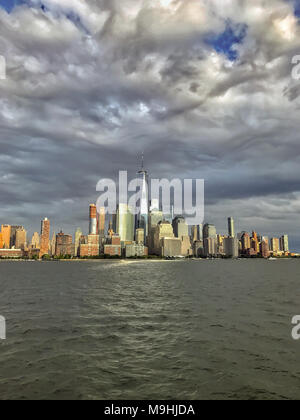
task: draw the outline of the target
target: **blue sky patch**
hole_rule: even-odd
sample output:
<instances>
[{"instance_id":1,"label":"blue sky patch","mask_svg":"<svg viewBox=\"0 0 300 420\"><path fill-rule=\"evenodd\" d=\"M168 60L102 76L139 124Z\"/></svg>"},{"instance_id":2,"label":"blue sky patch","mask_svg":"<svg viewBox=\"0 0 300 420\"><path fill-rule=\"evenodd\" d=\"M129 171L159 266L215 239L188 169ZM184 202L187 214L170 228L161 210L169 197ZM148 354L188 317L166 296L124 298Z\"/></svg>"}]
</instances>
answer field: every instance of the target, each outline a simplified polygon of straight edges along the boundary
<instances>
[{"instance_id":1,"label":"blue sky patch","mask_svg":"<svg viewBox=\"0 0 300 420\"><path fill-rule=\"evenodd\" d=\"M300 18L300 0L294 0L295 15Z\"/></svg>"},{"instance_id":2,"label":"blue sky patch","mask_svg":"<svg viewBox=\"0 0 300 420\"><path fill-rule=\"evenodd\" d=\"M0 0L0 6L6 10L7 12L11 12L11 11L15 6L15 5L23 3L23 1L21 0Z\"/></svg>"},{"instance_id":3,"label":"blue sky patch","mask_svg":"<svg viewBox=\"0 0 300 420\"><path fill-rule=\"evenodd\" d=\"M241 44L243 41L247 33L247 26L243 24L233 26L229 22L224 32L220 34L208 36L206 39L207 44L211 45L215 50L219 53L225 54L231 61L235 61L238 57L238 54L234 47L237 44Z\"/></svg>"}]
</instances>

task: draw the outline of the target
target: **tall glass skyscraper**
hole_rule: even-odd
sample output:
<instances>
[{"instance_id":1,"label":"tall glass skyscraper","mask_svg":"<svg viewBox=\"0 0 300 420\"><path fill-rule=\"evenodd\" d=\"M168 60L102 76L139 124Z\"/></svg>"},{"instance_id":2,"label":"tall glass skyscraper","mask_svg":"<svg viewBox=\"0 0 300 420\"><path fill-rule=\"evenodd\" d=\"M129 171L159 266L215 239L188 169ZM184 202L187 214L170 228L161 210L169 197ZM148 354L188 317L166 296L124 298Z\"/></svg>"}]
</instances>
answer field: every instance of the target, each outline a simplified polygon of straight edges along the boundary
<instances>
[{"instance_id":1,"label":"tall glass skyscraper","mask_svg":"<svg viewBox=\"0 0 300 420\"><path fill-rule=\"evenodd\" d=\"M143 157L142 162L141 170L137 172L138 179L142 180L140 207L140 211L137 215L136 220L136 229L141 229L143 228L145 233L144 238L146 243L149 231L148 227L149 215L149 177L148 173L144 167L144 159Z\"/></svg>"},{"instance_id":2,"label":"tall glass skyscraper","mask_svg":"<svg viewBox=\"0 0 300 420\"><path fill-rule=\"evenodd\" d=\"M235 233L234 220L232 217L229 217L228 220L228 233L229 237L235 237Z\"/></svg>"},{"instance_id":3,"label":"tall glass skyscraper","mask_svg":"<svg viewBox=\"0 0 300 420\"><path fill-rule=\"evenodd\" d=\"M116 217L117 231L117 232L120 236L121 241L127 242L132 242L134 239L134 216L131 208L126 204L119 203Z\"/></svg>"}]
</instances>

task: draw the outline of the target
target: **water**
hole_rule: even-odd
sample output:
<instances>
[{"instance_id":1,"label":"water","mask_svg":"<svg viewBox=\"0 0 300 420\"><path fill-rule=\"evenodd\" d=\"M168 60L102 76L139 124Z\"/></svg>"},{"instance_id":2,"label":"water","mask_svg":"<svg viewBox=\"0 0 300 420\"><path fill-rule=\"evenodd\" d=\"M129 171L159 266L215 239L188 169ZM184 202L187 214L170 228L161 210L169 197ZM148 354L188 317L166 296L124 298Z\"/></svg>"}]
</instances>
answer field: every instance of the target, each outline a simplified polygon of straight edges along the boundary
<instances>
[{"instance_id":1,"label":"water","mask_svg":"<svg viewBox=\"0 0 300 420\"><path fill-rule=\"evenodd\" d=\"M7 319L7 340L0 342L0 399L261 399L298 399L300 395L300 343L291 339L291 318L300 313L299 300L299 281L300 261L245 261L137 262L0 262L0 314Z\"/></svg>"}]
</instances>

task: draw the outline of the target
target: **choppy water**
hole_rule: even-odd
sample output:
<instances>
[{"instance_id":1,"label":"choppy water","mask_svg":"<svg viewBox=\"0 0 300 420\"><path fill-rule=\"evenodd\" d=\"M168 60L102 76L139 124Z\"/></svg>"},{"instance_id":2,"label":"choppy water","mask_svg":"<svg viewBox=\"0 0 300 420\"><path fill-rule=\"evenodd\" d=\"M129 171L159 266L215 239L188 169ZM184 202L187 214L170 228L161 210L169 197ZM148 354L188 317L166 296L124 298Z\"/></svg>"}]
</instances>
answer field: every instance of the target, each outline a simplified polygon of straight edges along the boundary
<instances>
[{"instance_id":1,"label":"choppy water","mask_svg":"<svg viewBox=\"0 0 300 420\"><path fill-rule=\"evenodd\" d=\"M291 340L291 317L300 313L299 290L300 262L293 260L269 262L264 261L116 262L74 262L42 263L0 262L0 314L7 318L7 340L0 342L0 399L199 399L300 398L300 343Z\"/></svg>"}]
</instances>

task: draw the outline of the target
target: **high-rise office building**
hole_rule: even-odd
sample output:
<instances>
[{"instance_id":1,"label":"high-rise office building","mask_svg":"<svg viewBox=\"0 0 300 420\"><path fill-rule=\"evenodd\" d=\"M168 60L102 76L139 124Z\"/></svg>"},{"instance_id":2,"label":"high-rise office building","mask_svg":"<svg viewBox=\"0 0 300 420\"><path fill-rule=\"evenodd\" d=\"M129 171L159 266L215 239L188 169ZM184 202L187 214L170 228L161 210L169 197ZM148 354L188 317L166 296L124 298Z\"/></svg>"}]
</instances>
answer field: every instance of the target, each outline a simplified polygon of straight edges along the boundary
<instances>
[{"instance_id":1,"label":"high-rise office building","mask_svg":"<svg viewBox=\"0 0 300 420\"><path fill-rule=\"evenodd\" d=\"M22 227L22 228L16 230L15 237L15 241L14 239L15 244L16 245L14 245L16 249L20 249L24 250L26 248L27 244L27 234L26 230Z\"/></svg>"},{"instance_id":2,"label":"high-rise office building","mask_svg":"<svg viewBox=\"0 0 300 420\"><path fill-rule=\"evenodd\" d=\"M126 204L119 203L117 213L117 232L123 242L130 242L134 241L134 217L132 209Z\"/></svg>"},{"instance_id":3,"label":"high-rise office building","mask_svg":"<svg viewBox=\"0 0 300 420\"><path fill-rule=\"evenodd\" d=\"M270 256L269 243L268 238L264 237L263 237L261 242L260 247L261 256L264 258L268 258Z\"/></svg>"},{"instance_id":4,"label":"high-rise office building","mask_svg":"<svg viewBox=\"0 0 300 420\"><path fill-rule=\"evenodd\" d=\"M203 241L203 224L199 225L192 226L191 231L191 236L192 242L201 241Z\"/></svg>"},{"instance_id":5,"label":"high-rise office building","mask_svg":"<svg viewBox=\"0 0 300 420\"><path fill-rule=\"evenodd\" d=\"M183 237L189 236L189 231L188 226L183 216L176 216L173 221L172 224L175 237L180 238L180 239Z\"/></svg>"},{"instance_id":6,"label":"high-rise office building","mask_svg":"<svg viewBox=\"0 0 300 420\"><path fill-rule=\"evenodd\" d=\"M206 237L204 240L204 255L208 257L212 257L216 256L218 252L217 239L214 237Z\"/></svg>"},{"instance_id":7,"label":"high-rise office building","mask_svg":"<svg viewBox=\"0 0 300 420\"><path fill-rule=\"evenodd\" d=\"M143 228L145 233L144 236L146 242L148 235L148 231L149 227L148 223L149 215L149 176L147 172L144 167L144 160L143 158L141 170L138 172L137 176L141 183L141 188L140 195L141 193L140 206L140 210L136 218L136 228Z\"/></svg>"},{"instance_id":8,"label":"high-rise office building","mask_svg":"<svg viewBox=\"0 0 300 420\"><path fill-rule=\"evenodd\" d=\"M11 226L9 225L2 225L1 228L2 237L3 247L5 249L10 249L11 239Z\"/></svg>"},{"instance_id":9,"label":"high-rise office building","mask_svg":"<svg viewBox=\"0 0 300 420\"><path fill-rule=\"evenodd\" d=\"M50 229L50 222L47 217L41 222L41 232L40 251L40 257L42 257L47 254L48 254L49 250Z\"/></svg>"},{"instance_id":10,"label":"high-rise office building","mask_svg":"<svg viewBox=\"0 0 300 420\"><path fill-rule=\"evenodd\" d=\"M157 225L164 220L163 212L158 209L158 201L156 205L152 203L151 210L149 215L149 219L148 242L147 244L149 248L149 253L153 253L155 252L154 247L154 238Z\"/></svg>"},{"instance_id":11,"label":"high-rise office building","mask_svg":"<svg viewBox=\"0 0 300 420\"><path fill-rule=\"evenodd\" d=\"M235 231L234 220L231 216L229 219L228 217L228 233L229 237L235 237Z\"/></svg>"},{"instance_id":12,"label":"high-rise office building","mask_svg":"<svg viewBox=\"0 0 300 420\"><path fill-rule=\"evenodd\" d=\"M227 257L234 258L238 258L239 256L239 240L235 237L227 237L229 238L224 238L223 244L223 248L225 256Z\"/></svg>"},{"instance_id":13,"label":"high-rise office building","mask_svg":"<svg viewBox=\"0 0 300 420\"><path fill-rule=\"evenodd\" d=\"M11 248L16 248L20 249L16 244L16 232L19 230L23 230L24 228L23 226L17 225L12 225L11 228L10 249Z\"/></svg>"},{"instance_id":14,"label":"high-rise office building","mask_svg":"<svg viewBox=\"0 0 300 420\"><path fill-rule=\"evenodd\" d=\"M74 252L75 256L79 256L80 254L80 241L83 234L81 229L79 228L78 227L75 233L75 248Z\"/></svg>"},{"instance_id":15,"label":"high-rise office building","mask_svg":"<svg viewBox=\"0 0 300 420\"><path fill-rule=\"evenodd\" d=\"M242 246L242 250L243 254L246 254L251 248L251 239L249 233L245 232L242 236L241 240Z\"/></svg>"},{"instance_id":16,"label":"high-rise office building","mask_svg":"<svg viewBox=\"0 0 300 420\"><path fill-rule=\"evenodd\" d=\"M50 254L51 256L55 256L56 248L56 235L57 234L53 233L52 238L50 242Z\"/></svg>"},{"instance_id":17,"label":"high-rise office building","mask_svg":"<svg viewBox=\"0 0 300 420\"><path fill-rule=\"evenodd\" d=\"M280 242L279 238L271 238L271 251L276 254L277 253L280 251Z\"/></svg>"},{"instance_id":18,"label":"high-rise office building","mask_svg":"<svg viewBox=\"0 0 300 420\"><path fill-rule=\"evenodd\" d=\"M38 232L35 232L32 237L31 244L31 248L35 249L39 249L40 247L40 234L39 236Z\"/></svg>"},{"instance_id":19,"label":"high-rise office building","mask_svg":"<svg viewBox=\"0 0 300 420\"><path fill-rule=\"evenodd\" d=\"M97 234L97 209L95 204L91 204L89 207L89 234Z\"/></svg>"},{"instance_id":20,"label":"high-rise office building","mask_svg":"<svg viewBox=\"0 0 300 420\"><path fill-rule=\"evenodd\" d=\"M214 225L210 224L205 224L203 228L203 239L212 238L217 239L217 235L216 228Z\"/></svg>"},{"instance_id":21,"label":"high-rise office building","mask_svg":"<svg viewBox=\"0 0 300 420\"><path fill-rule=\"evenodd\" d=\"M104 207L103 207L99 209L98 218L98 233L101 238L104 238L105 234L105 229L106 215L106 211Z\"/></svg>"},{"instance_id":22,"label":"high-rise office building","mask_svg":"<svg viewBox=\"0 0 300 420\"><path fill-rule=\"evenodd\" d=\"M162 242L162 239L167 238L171 239L175 237L172 225L168 222L166 221L163 221L159 222L157 226L156 226L154 238L154 253L157 255L161 255ZM181 248L181 242L180 244L180 250Z\"/></svg>"},{"instance_id":23,"label":"high-rise office building","mask_svg":"<svg viewBox=\"0 0 300 420\"><path fill-rule=\"evenodd\" d=\"M285 252L286 253L290 252L289 251L289 239L288 235L283 235L280 239L280 247L281 251Z\"/></svg>"}]
</instances>

